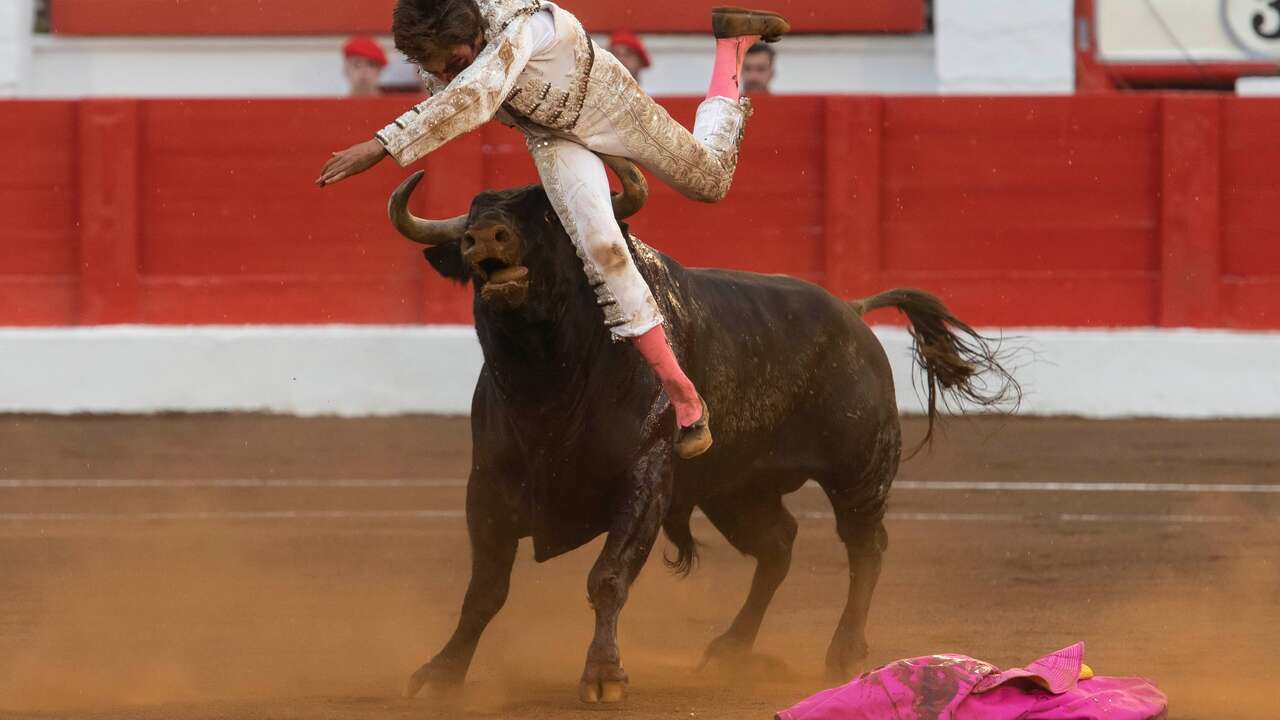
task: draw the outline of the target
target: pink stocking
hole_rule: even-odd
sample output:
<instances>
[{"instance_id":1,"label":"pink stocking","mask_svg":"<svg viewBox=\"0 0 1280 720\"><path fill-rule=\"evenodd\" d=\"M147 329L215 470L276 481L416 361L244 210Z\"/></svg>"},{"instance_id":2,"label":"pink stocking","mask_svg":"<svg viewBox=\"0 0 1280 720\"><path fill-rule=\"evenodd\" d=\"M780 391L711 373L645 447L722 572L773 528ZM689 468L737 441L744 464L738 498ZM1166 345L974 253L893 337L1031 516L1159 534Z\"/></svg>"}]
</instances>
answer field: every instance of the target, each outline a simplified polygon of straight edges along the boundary
<instances>
[{"instance_id":1,"label":"pink stocking","mask_svg":"<svg viewBox=\"0 0 1280 720\"><path fill-rule=\"evenodd\" d=\"M760 40L760 36L742 36L731 38L720 38L716 40L716 52L711 81L707 97L725 97L735 101L739 100L740 84L739 78L746 52L751 46Z\"/></svg>"},{"instance_id":2,"label":"pink stocking","mask_svg":"<svg viewBox=\"0 0 1280 720\"><path fill-rule=\"evenodd\" d=\"M691 426L701 417L702 407L695 387L682 370L667 340L663 326L659 325L632 339L633 344L655 372L674 407L678 424L683 427Z\"/></svg>"}]
</instances>

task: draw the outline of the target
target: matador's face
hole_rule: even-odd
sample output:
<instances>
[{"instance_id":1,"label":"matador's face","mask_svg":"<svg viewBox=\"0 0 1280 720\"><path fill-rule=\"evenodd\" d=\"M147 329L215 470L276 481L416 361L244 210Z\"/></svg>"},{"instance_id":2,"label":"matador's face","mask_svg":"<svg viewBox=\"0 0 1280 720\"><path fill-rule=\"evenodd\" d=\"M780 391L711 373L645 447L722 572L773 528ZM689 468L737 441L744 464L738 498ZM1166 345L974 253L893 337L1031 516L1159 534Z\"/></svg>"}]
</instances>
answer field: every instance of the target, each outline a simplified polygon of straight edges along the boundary
<instances>
[{"instance_id":1,"label":"matador's face","mask_svg":"<svg viewBox=\"0 0 1280 720\"><path fill-rule=\"evenodd\" d=\"M443 46L428 45L414 60L425 71L448 83L473 63L484 46L484 36L480 33L472 43Z\"/></svg>"}]
</instances>

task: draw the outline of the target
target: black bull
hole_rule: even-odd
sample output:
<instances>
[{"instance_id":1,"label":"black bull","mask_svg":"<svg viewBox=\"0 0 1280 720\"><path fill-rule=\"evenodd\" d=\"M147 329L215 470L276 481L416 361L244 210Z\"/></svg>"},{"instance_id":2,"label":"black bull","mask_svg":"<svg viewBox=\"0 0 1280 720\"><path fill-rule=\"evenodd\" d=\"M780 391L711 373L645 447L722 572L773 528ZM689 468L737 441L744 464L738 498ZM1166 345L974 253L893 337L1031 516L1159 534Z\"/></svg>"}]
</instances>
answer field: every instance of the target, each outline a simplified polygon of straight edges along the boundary
<instances>
[{"instance_id":1,"label":"black bull","mask_svg":"<svg viewBox=\"0 0 1280 720\"><path fill-rule=\"evenodd\" d=\"M574 248L540 186L480 194L467 215L442 222L415 218L405 208L421 172L399 187L389 204L392 220L403 234L425 244L430 264L445 277L475 285L474 321L485 359L472 402L473 463L467 489L466 509L473 569L456 630L442 651L413 675L407 691L462 683L483 630L504 604L519 539L531 535L537 561L550 560L607 532L607 539L586 583L597 624L579 686L584 702L621 701L627 681L616 639L619 613L662 528L678 553L666 562L679 573L690 570L697 552L689 521L698 508L735 548L758 561L746 602L725 632L710 643L706 658L729 661L750 652L771 599L788 572L797 524L781 500L812 478L832 502L838 534L847 549L850 574L847 601L825 658L828 675L844 680L868 652L864 626L887 541L883 520L887 496L899 463L901 440L893 381L885 352L860 315L876 308L897 307L910 321L929 402L930 429L940 392L987 404L1015 397L1018 390L987 343L926 292L899 289L849 304L812 284L785 277L724 270L689 269L633 239L630 248L664 315L678 360L713 409L714 446L690 462L673 459L674 414L652 371L631 345L612 339ZM624 161L606 159L624 182L614 206L620 220L640 208L646 188L643 177ZM996 380L989 390L978 377Z\"/></svg>"}]
</instances>

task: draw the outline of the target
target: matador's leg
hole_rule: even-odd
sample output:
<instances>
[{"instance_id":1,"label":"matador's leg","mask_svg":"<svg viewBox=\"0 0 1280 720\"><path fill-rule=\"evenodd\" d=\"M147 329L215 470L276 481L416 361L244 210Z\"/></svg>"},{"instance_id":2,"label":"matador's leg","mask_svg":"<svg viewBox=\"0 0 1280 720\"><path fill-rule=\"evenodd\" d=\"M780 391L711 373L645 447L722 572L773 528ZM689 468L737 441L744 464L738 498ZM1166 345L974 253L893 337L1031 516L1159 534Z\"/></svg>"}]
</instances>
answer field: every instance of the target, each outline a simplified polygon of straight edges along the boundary
<instances>
[{"instance_id":1,"label":"matador's leg","mask_svg":"<svg viewBox=\"0 0 1280 720\"><path fill-rule=\"evenodd\" d=\"M692 133L681 125L641 90L618 60L607 54L598 55L590 77L589 97L602 117L579 130L588 145L635 160L686 197L705 202L717 202L727 194L736 169L741 139L750 110L750 102L739 97L738 79L747 48L762 38L773 41L790 30L786 21L776 14L719 7L713 11L713 29L717 38L716 60L707 99L699 106Z\"/></svg>"},{"instance_id":2,"label":"matador's leg","mask_svg":"<svg viewBox=\"0 0 1280 720\"><path fill-rule=\"evenodd\" d=\"M562 138L533 135L529 139L529 147L549 198L584 264L585 271L604 313L606 323L614 335L631 341L655 372L673 405L682 432L677 441L677 451L683 457L692 457L710 446L710 433L705 427L703 406L695 388L683 371L666 339L662 316L647 284L637 269L614 214L608 180L603 163L596 154L579 144Z\"/></svg>"}]
</instances>

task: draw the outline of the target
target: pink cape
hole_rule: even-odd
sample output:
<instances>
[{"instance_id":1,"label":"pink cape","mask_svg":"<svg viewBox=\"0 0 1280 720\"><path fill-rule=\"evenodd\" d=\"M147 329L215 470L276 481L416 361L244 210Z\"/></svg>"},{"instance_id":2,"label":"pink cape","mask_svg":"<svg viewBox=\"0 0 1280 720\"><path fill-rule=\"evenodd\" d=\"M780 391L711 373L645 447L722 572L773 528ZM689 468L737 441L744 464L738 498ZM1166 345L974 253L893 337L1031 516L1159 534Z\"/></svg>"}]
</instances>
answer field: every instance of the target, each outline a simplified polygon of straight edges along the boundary
<instances>
[{"instance_id":1,"label":"pink cape","mask_svg":"<svg viewBox=\"0 0 1280 720\"><path fill-rule=\"evenodd\" d=\"M964 655L945 654L899 660L862 675L843 686L823 691L776 715L777 720L1093 720L1150 720L1163 717L1167 708L1167 697L1146 678L1094 677L1079 680L1085 647L1081 642L1045 656L1024 667L1001 671L992 665Z\"/></svg>"}]
</instances>

